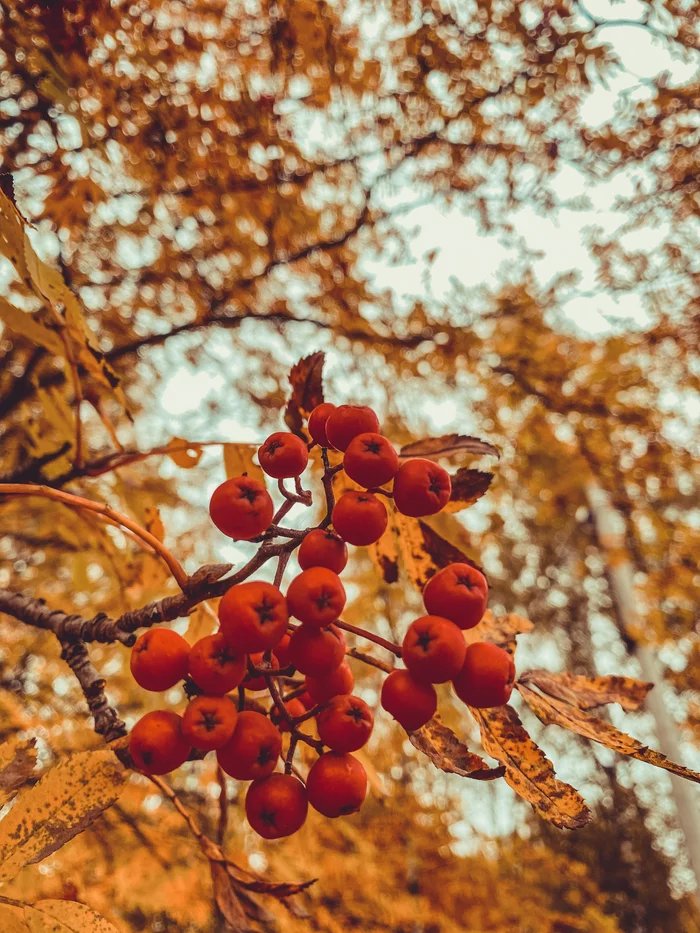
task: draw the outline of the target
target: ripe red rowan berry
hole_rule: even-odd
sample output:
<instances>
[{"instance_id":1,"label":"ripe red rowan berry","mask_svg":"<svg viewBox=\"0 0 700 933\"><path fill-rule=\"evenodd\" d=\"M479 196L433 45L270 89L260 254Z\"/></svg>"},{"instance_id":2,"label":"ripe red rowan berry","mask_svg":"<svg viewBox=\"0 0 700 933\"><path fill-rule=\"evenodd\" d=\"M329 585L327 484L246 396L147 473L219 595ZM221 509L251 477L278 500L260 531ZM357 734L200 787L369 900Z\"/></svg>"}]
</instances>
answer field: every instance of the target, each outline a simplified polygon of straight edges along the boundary
<instances>
[{"instance_id":1,"label":"ripe red rowan berry","mask_svg":"<svg viewBox=\"0 0 700 933\"><path fill-rule=\"evenodd\" d=\"M223 695L234 689L242 682L247 670L247 657L244 653L233 648L223 634L218 633L201 638L193 645L189 653L189 672L192 679L208 695Z\"/></svg>"},{"instance_id":2,"label":"ripe red rowan berry","mask_svg":"<svg viewBox=\"0 0 700 933\"><path fill-rule=\"evenodd\" d=\"M346 642L341 630L333 625L320 629L302 625L292 635L289 646L289 653L292 663L297 670L306 675L318 676L329 673L342 663L345 655Z\"/></svg>"},{"instance_id":3,"label":"ripe red rowan berry","mask_svg":"<svg viewBox=\"0 0 700 933\"><path fill-rule=\"evenodd\" d=\"M274 647L273 652L279 663L280 668L284 668L288 666L292 663L289 656L289 652L288 648L291 636L287 631L280 640Z\"/></svg>"},{"instance_id":4,"label":"ripe red rowan berry","mask_svg":"<svg viewBox=\"0 0 700 933\"><path fill-rule=\"evenodd\" d=\"M295 776L278 773L255 781L251 784L246 795L245 804L246 815L251 828L265 839L276 839L288 836L298 831L305 822L308 810L307 794L303 784Z\"/></svg>"},{"instance_id":5,"label":"ripe red rowan berry","mask_svg":"<svg viewBox=\"0 0 700 933\"><path fill-rule=\"evenodd\" d=\"M299 698L294 698L284 703L284 707L292 718L296 718L304 715L306 708ZM275 705L270 712L270 719L276 725L280 732L289 732L290 728L286 720L281 714Z\"/></svg>"},{"instance_id":6,"label":"ripe red rowan berry","mask_svg":"<svg viewBox=\"0 0 700 933\"><path fill-rule=\"evenodd\" d=\"M431 615L439 615L450 620L463 630L472 628L479 623L485 612L488 596L488 585L485 577L479 570L465 563L453 563L438 571L428 582L423 591L423 598L426 609Z\"/></svg>"},{"instance_id":7,"label":"ripe red rowan berry","mask_svg":"<svg viewBox=\"0 0 700 933\"><path fill-rule=\"evenodd\" d=\"M325 567L312 567L298 575L290 584L287 591L287 602L290 613L306 625L319 628L324 627L338 619L345 605L346 597L343 585L337 574Z\"/></svg>"},{"instance_id":8,"label":"ripe red rowan berry","mask_svg":"<svg viewBox=\"0 0 700 933\"><path fill-rule=\"evenodd\" d=\"M258 450L258 457L260 465L266 474L276 479L289 478L299 476L305 469L308 463L308 451L306 443L299 437L289 432L276 432L269 436Z\"/></svg>"},{"instance_id":9,"label":"ripe red rowan berry","mask_svg":"<svg viewBox=\"0 0 700 933\"><path fill-rule=\"evenodd\" d=\"M376 487L381 486L393 479L399 468L398 454L388 439L377 433L363 433L356 436L349 444L345 453L343 463L345 472L350 479L364 487Z\"/></svg>"},{"instance_id":10,"label":"ripe red rowan berry","mask_svg":"<svg viewBox=\"0 0 700 933\"><path fill-rule=\"evenodd\" d=\"M316 718L319 737L323 743L335 751L342 752L356 751L367 743L372 731L374 719L371 709L360 697L343 695L330 699Z\"/></svg>"},{"instance_id":11,"label":"ripe red rowan berry","mask_svg":"<svg viewBox=\"0 0 700 933\"><path fill-rule=\"evenodd\" d=\"M476 708L488 708L504 705L510 699L516 676L514 661L510 654L494 644L478 642L468 646L463 667L453 681L453 686L458 697L465 703Z\"/></svg>"},{"instance_id":12,"label":"ripe red rowan berry","mask_svg":"<svg viewBox=\"0 0 700 933\"><path fill-rule=\"evenodd\" d=\"M444 683L453 679L462 668L466 652L466 643L460 629L450 621L438 616L428 615L415 620L410 626L404 638L402 648L402 658L407 669L415 679L435 683Z\"/></svg>"},{"instance_id":13,"label":"ripe red rowan berry","mask_svg":"<svg viewBox=\"0 0 700 933\"><path fill-rule=\"evenodd\" d=\"M343 539L356 546L364 546L372 544L379 540L386 528L388 520L385 506L377 496L369 492L350 490L343 494L333 508L332 521L334 528Z\"/></svg>"},{"instance_id":14,"label":"ripe red rowan berry","mask_svg":"<svg viewBox=\"0 0 700 933\"><path fill-rule=\"evenodd\" d=\"M298 698L304 707L305 711L307 711L315 707L317 703L310 695L307 691L304 691Z\"/></svg>"},{"instance_id":15,"label":"ripe red rowan berry","mask_svg":"<svg viewBox=\"0 0 700 933\"><path fill-rule=\"evenodd\" d=\"M307 776L307 792L308 800L312 807L326 817L333 818L358 812L365 798L367 790L367 779L365 770L361 763L350 754L331 751L322 755L314 762Z\"/></svg>"},{"instance_id":16,"label":"ripe red rowan berry","mask_svg":"<svg viewBox=\"0 0 700 933\"><path fill-rule=\"evenodd\" d=\"M331 413L335 410L336 406L331 403L324 402L314 408L309 416L308 423L308 429L312 439L320 446L326 448L330 446L328 440L326 432L326 422Z\"/></svg>"},{"instance_id":17,"label":"ripe red rowan berry","mask_svg":"<svg viewBox=\"0 0 700 933\"><path fill-rule=\"evenodd\" d=\"M317 703L325 703L333 697L352 693L354 685L354 676L347 662L343 661L335 670L318 676L306 676L305 683L307 694Z\"/></svg>"},{"instance_id":18,"label":"ripe red rowan berry","mask_svg":"<svg viewBox=\"0 0 700 933\"><path fill-rule=\"evenodd\" d=\"M230 740L235 728L238 714L235 704L226 696L213 696L201 695L193 698L189 703L183 715L182 726L183 736L197 749L208 751L220 748Z\"/></svg>"},{"instance_id":19,"label":"ripe red rowan berry","mask_svg":"<svg viewBox=\"0 0 700 933\"><path fill-rule=\"evenodd\" d=\"M347 564L348 556L347 545L339 536L329 529L315 528L304 537L298 552L298 559L301 569L305 570L315 567L325 567L337 574L341 573Z\"/></svg>"},{"instance_id":20,"label":"ripe red rowan berry","mask_svg":"<svg viewBox=\"0 0 700 933\"><path fill-rule=\"evenodd\" d=\"M248 690L253 692L267 690L267 682L263 676L249 673L243 681L243 686ZM249 657L249 664L255 667L261 666L264 662L264 652L253 653ZM279 670L280 665L278 659L273 652L270 661L270 666L272 671Z\"/></svg>"},{"instance_id":21,"label":"ripe red rowan berry","mask_svg":"<svg viewBox=\"0 0 700 933\"><path fill-rule=\"evenodd\" d=\"M231 587L221 599L218 612L222 632L231 645L238 650L248 653L264 651L274 647L285 634L289 617L285 598L277 587L264 581L249 581Z\"/></svg>"},{"instance_id":22,"label":"ripe red rowan berry","mask_svg":"<svg viewBox=\"0 0 700 933\"><path fill-rule=\"evenodd\" d=\"M145 714L135 725L130 733L129 750L131 757L138 768L145 773L159 775L168 773L180 767L187 759L191 750L191 746L183 734L181 717L172 711L156 710Z\"/></svg>"},{"instance_id":23,"label":"ripe red rowan berry","mask_svg":"<svg viewBox=\"0 0 700 933\"><path fill-rule=\"evenodd\" d=\"M260 713L247 710L239 713L232 737L224 746L217 750L217 760L223 771L237 780L252 780L264 777L273 772L279 759L282 743L280 732L268 718Z\"/></svg>"},{"instance_id":24,"label":"ripe red rowan berry","mask_svg":"<svg viewBox=\"0 0 700 933\"><path fill-rule=\"evenodd\" d=\"M394 503L400 513L413 517L421 517L435 514L442 510L450 499L451 491L451 482L449 474L440 466L427 459L412 459L403 463L399 469L394 481Z\"/></svg>"},{"instance_id":25,"label":"ripe red rowan berry","mask_svg":"<svg viewBox=\"0 0 700 933\"><path fill-rule=\"evenodd\" d=\"M408 671L394 670L384 681L381 693L381 706L408 732L413 732L425 725L433 716L437 710L437 695L432 684L416 680Z\"/></svg>"},{"instance_id":26,"label":"ripe red rowan berry","mask_svg":"<svg viewBox=\"0 0 700 933\"><path fill-rule=\"evenodd\" d=\"M214 492L210 501L210 515L217 528L229 537L239 540L249 540L256 537L266 530L271 523L274 512L274 505L272 499L263 484L245 475L224 481Z\"/></svg>"},{"instance_id":27,"label":"ripe red rowan berry","mask_svg":"<svg viewBox=\"0 0 700 933\"><path fill-rule=\"evenodd\" d=\"M169 629L150 629L141 635L134 644L130 658L131 673L138 684L145 689L152 691L163 691L171 688L186 676L188 667L189 646L183 637Z\"/></svg>"},{"instance_id":28,"label":"ripe red rowan berry","mask_svg":"<svg viewBox=\"0 0 700 933\"><path fill-rule=\"evenodd\" d=\"M368 406L341 405L331 412L326 422L326 435L330 446L338 450L345 451L356 436L363 433L380 433L380 425L376 415Z\"/></svg>"}]
</instances>

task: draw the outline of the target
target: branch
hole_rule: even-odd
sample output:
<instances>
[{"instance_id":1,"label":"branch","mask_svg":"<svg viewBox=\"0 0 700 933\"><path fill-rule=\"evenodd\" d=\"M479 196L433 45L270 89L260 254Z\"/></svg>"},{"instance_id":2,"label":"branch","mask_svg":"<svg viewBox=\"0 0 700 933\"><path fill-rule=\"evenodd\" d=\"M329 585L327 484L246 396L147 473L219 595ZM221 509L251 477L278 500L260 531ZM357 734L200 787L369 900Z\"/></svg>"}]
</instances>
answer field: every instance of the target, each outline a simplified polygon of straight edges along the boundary
<instances>
[{"instance_id":1,"label":"branch","mask_svg":"<svg viewBox=\"0 0 700 933\"><path fill-rule=\"evenodd\" d=\"M135 635L117 629L114 622L103 613L99 613L91 619L86 619L80 616L49 608L42 600L0 589L0 612L7 614L31 626L51 632L62 642L91 642L112 643L116 640L129 647L135 642Z\"/></svg>"},{"instance_id":2,"label":"branch","mask_svg":"<svg viewBox=\"0 0 700 933\"><path fill-rule=\"evenodd\" d=\"M94 730L104 737L106 743L126 735L126 728L124 723L118 716L115 709L110 706L105 694L105 682L90 660L85 642L60 639L62 647L61 656L73 671L80 685L94 719Z\"/></svg>"}]
</instances>

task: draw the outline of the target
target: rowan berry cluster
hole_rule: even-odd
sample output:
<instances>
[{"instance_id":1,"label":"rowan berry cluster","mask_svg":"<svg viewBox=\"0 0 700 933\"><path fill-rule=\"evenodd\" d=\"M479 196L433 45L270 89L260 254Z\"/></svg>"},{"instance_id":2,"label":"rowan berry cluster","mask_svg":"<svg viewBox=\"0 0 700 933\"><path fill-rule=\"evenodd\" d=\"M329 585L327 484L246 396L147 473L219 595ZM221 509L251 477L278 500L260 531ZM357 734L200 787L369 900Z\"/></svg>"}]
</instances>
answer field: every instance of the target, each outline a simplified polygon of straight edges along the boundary
<instances>
[{"instance_id":1,"label":"rowan berry cluster","mask_svg":"<svg viewBox=\"0 0 700 933\"><path fill-rule=\"evenodd\" d=\"M268 840L293 834L304 824L309 804L325 816L336 817L358 811L366 795L367 779L363 766L354 755L371 737L374 715L366 702L351 693L354 685L341 618L347 597L340 576L348 561L348 544L363 546L378 542L389 522L382 495L393 499L396 510L411 517L432 516L444 508L451 496L450 474L430 459L412 458L402 462L392 444L382 435L376 414L368 407L323 403L312 411L307 422L312 444L287 431L272 434L257 451L262 471L276 479L287 501L305 501L299 482L314 444L322 448L328 478L327 449L343 452L341 469L363 489L345 492L336 503L331 495L328 514L320 526L293 534L287 554L297 547L300 571L283 593L279 585L253 579L231 586L218 604L219 630L191 646L172 630L150 629L138 639L131 654L131 671L143 688L163 692L184 679L190 700L182 716L170 711L148 712L131 730L130 751L135 764L147 774L172 772L196 752L215 751L221 769L236 780L251 781L245 804L249 824ZM382 686L381 704L409 733L425 725L437 711L436 684L452 681L457 696L473 707L496 706L508 702L516 675L511 655L491 643L467 643L462 632L477 625L485 612L488 590L484 574L467 563L452 563L436 573L423 589L426 614L409 625L400 652L405 668L389 673ZM212 495L209 512L216 527L235 540L267 540L285 531L275 524L273 500L264 484L245 475L224 481ZM304 781L292 760L299 740L319 753ZM271 708L246 709L246 695L262 691L270 694ZM285 695L282 691L295 674L305 675L303 682ZM285 732L290 734L283 772L278 771ZM284 491L284 479L295 479L297 495ZM314 719L318 739L299 727ZM237 703L229 694L238 690Z\"/></svg>"}]
</instances>

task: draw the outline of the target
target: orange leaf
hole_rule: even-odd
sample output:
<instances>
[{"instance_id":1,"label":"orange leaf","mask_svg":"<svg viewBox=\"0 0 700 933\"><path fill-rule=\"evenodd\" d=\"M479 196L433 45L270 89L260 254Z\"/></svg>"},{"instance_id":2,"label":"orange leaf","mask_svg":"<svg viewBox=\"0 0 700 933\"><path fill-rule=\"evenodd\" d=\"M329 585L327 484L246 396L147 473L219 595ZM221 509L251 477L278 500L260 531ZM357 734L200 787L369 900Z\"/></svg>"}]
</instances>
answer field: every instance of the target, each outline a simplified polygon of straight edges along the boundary
<instances>
[{"instance_id":1,"label":"orange leaf","mask_svg":"<svg viewBox=\"0 0 700 933\"><path fill-rule=\"evenodd\" d=\"M321 350L303 359L293 366L288 378L292 388L292 394L285 411L284 420L290 430L302 437L304 436L303 427L305 421L312 410L324 401L323 388L323 367L325 359L325 355Z\"/></svg>"},{"instance_id":2,"label":"orange leaf","mask_svg":"<svg viewBox=\"0 0 700 933\"><path fill-rule=\"evenodd\" d=\"M520 682L528 685L532 684L545 694L560 699L581 710L588 710L611 703L617 703L625 710L632 711L640 708L654 684L627 677L614 675L610 676L588 677L567 672L553 673L542 670L533 670L525 673L519 678Z\"/></svg>"},{"instance_id":3,"label":"orange leaf","mask_svg":"<svg viewBox=\"0 0 700 933\"><path fill-rule=\"evenodd\" d=\"M425 754L437 768L445 772L480 780L491 780L504 776L504 768L489 769L482 758L469 750L441 720L436 714L425 726L409 734L409 738L414 747Z\"/></svg>"}]
</instances>

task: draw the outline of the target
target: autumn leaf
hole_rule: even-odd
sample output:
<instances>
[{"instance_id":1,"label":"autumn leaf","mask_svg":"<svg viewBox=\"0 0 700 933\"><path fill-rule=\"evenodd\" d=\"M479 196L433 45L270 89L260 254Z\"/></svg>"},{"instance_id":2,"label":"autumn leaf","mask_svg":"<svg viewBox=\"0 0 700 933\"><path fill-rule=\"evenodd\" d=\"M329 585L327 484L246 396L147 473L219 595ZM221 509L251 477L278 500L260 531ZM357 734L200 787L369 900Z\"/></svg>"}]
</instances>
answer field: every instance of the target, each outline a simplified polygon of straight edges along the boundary
<instances>
[{"instance_id":1,"label":"autumn leaf","mask_svg":"<svg viewBox=\"0 0 700 933\"><path fill-rule=\"evenodd\" d=\"M29 933L119 933L116 927L89 907L76 901L48 899L39 901L33 905L26 905L23 912L26 925Z\"/></svg>"},{"instance_id":2,"label":"autumn leaf","mask_svg":"<svg viewBox=\"0 0 700 933\"><path fill-rule=\"evenodd\" d=\"M437 461L442 458L460 457L467 455L475 457L479 457L487 455L500 457L500 453L496 447L490 443L474 437L453 433L439 437L423 439L404 446L399 452L399 458L403 460L417 457Z\"/></svg>"},{"instance_id":3,"label":"autumn leaf","mask_svg":"<svg viewBox=\"0 0 700 933\"><path fill-rule=\"evenodd\" d=\"M617 703L626 711L634 711L642 706L647 695L654 685L631 678L617 675L590 677L567 672L553 673L543 670L532 670L524 673L519 679L521 683L534 686L547 695L560 699L581 710L588 710L608 704Z\"/></svg>"},{"instance_id":4,"label":"autumn leaf","mask_svg":"<svg viewBox=\"0 0 700 933\"><path fill-rule=\"evenodd\" d=\"M544 725L558 725L585 738L598 743L620 754L642 761L696 783L700 783L700 773L694 771L676 763L619 730L611 724L592 715L584 710L578 709L563 700L545 696L533 690L526 685L518 683L517 688L527 704Z\"/></svg>"},{"instance_id":5,"label":"autumn leaf","mask_svg":"<svg viewBox=\"0 0 700 933\"><path fill-rule=\"evenodd\" d=\"M29 933L29 929L24 919L24 915L23 906L16 902L13 904L8 904L0 902L0 929L2 929L2 933Z\"/></svg>"},{"instance_id":6,"label":"autumn leaf","mask_svg":"<svg viewBox=\"0 0 700 933\"><path fill-rule=\"evenodd\" d=\"M439 570L451 563L462 562L478 568L476 564L461 551L440 535L424 522L419 519L411 518L394 510L394 519L398 541L398 547L409 578L416 588L421 592L429 579Z\"/></svg>"},{"instance_id":7,"label":"autumn leaf","mask_svg":"<svg viewBox=\"0 0 700 933\"><path fill-rule=\"evenodd\" d=\"M226 922L231 933L247 933L249 926L244 909L233 885L233 881L229 874L225 865L218 861L210 860L210 867L215 901L218 908Z\"/></svg>"},{"instance_id":8,"label":"autumn leaf","mask_svg":"<svg viewBox=\"0 0 700 933\"><path fill-rule=\"evenodd\" d=\"M480 727L483 747L487 754L499 761L505 766L505 780L518 795L531 804L539 816L561 829L577 829L587 824L591 818L591 812L580 794L571 786L557 779L551 763L525 730L515 710L508 705L489 709L470 709Z\"/></svg>"},{"instance_id":9,"label":"autumn leaf","mask_svg":"<svg viewBox=\"0 0 700 933\"><path fill-rule=\"evenodd\" d=\"M325 359L325 355L321 350L304 358L292 367L288 378L293 390L285 411L284 419L289 429L300 436L304 436L302 429L305 420L313 409L324 401L323 386L323 367Z\"/></svg>"},{"instance_id":10,"label":"autumn leaf","mask_svg":"<svg viewBox=\"0 0 700 933\"><path fill-rule=\"evenodd\" d=\"M368 547L369 555L384 582L389 584L396 583L399 578L399 562L398 531L395 519L395 510L392 503L387 503L388 520L386 529L378 541Z\"/></svg>"},{"instance_id":11,"label":"autumn leaf","mask_svg":"<svg viewBox=\"0 0 700 933\"><path fill-rule=\"evenodd\" d=\"M4 806L11 799L33 773L36 765L37 756L34 739L25 740L11 739L0 745L0 807Z\"/></svg>"},{"instance_id":12,"label":"autumn leaf","mask_svg":"<svg viewBox=\"0 0 700 933\"><path fill-rule=\"evenodd\" d=\"M480 780L491 780L504 776L505 768L490 769L480 756L470 751L442 721L436 714L426 725L408 735L411 744L426 755L436 767L445 772Z\"/></svg>"},{"instance_id":13,"label":"autumn leaf","mask_svg":"<svg viewBox=\"0 0 700 933\"><path fill-rule=\"evenodd\" d=\"M167 449L163 450L177 466L186 469L190 469L196 466L199 462L203 454L203 450L202 446L196 443L192 443L184 439L175 437L167 444Z\"/></svg>"},{"instance_id":14,"label":"autumn leaf","mask_svg":"<svg viewBox=\"0 0 700 933\"><path fill-rule=\"evenodd\" d=\"M116 801L124 788L125 778L124 768L112 752L104 749L76 753L63 759L54 767L44 774L35 786L23 792L0 824L0 881L9 881L26 865L41 861L82 831L99 817L102 812Z\"/></svg>"},{"instance_id":15,"label":"autumn leaf","mask_svg":"<svg viewBox=\"0 0 700 933\"><path fill-rule=\"evenodd\" d=\"M236 879L236 885L242 887L251 892L270 895L280 900L294 896L301 893L316 883L318 879L313 879L300 883L268 882L260 880L256 881L244 881Z\"/></svg>"},{"instance_id":16,"label":"autumn leaf","mask_svg":"<svg viewBox=\"0 0 700 933\"><path fill-rule=\"evenodd\" d=\"M266 482L266 477L261 467L253 461L259 445L238 443L236 444L223 444L223 455L225 472L228 479L240 476L245 474L259 482L264 486Z\"/></svg>"},{"instance_id":17,"label":"autumn leaf","mask_svg":"<svg viewBox=\"0 0 700 933\"><path fill-rule=\"evenodd\" d=\"M487 492L493 479L493 474L462 468L455 474L451 476L452 488L450 499L443 510L448 513L453 513L461 511L472 505Z\"/></svg>"},{"instance_id":18,"label":"autumn leaf","mask_svg":"<svg viewBox=\"0 0 700 933\"><path fill-rule=\"evenodd\" d=\"M488 609L481 621L474 628L462 632L468 645L477 642L489 642L500 647L514 655L516 647L516 636L520 634L526 634L532 631L535 625L529 620L512 612L501 616L496 616Z\"/></svg>"}]
</instances>

